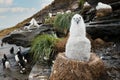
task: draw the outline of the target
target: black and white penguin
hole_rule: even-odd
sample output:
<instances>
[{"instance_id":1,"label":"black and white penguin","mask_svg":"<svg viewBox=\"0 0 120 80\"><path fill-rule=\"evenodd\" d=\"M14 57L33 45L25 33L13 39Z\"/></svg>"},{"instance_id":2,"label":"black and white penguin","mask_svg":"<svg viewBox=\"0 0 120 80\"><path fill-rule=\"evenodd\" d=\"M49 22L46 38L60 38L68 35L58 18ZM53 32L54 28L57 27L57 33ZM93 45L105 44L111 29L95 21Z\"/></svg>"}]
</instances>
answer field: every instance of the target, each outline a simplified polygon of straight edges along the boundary
<instances>
[{"instance_id":1,"label":"black and white penguin","mask_svg":"<svg viewBox=\"0 0 120 80\"><path fill-rule=\"evenodd\" d=\"M23 54L23 59L25 62L26 64L27 62L27 60Z\"/></svg>"},{"instance_id":2,"label":"black and white penguin","mask_svg":"<svg viewBox=\"0 0 120 80\"><path fill-rule=\"evenodd\" d=\"M15 59L17 63L21 60L23 59L23 57L21 53L21 48L19 47L16 54L15 55Z\"/></svg>"},{"instance_id":3,"label":"black and white penguin","mask_svg":"<svg viewBox=\"0 0 120 80\"><path fill-rule=\"evenodd\" d=\"M19 63L20 69L20 73L22 73L22 74L26 72L26 68L25 61L24 60L20 60Z\"/></svg>"},{"instance_id":4,"label":"black and white penguin","mask_svg":"<svg viewBox=\"0 0 120 80\"><path fill-rule=\"evenodd\" d=\"M20 73L22 74L26 72L26 67L25 69L26 64L24 63L26 63L24 57L21 53L21 50L19 48L18 51L15 56L15 59L18 64L20 68Z\"/></svg>"},{"instance_id":5,"label":"black and white penguin","mask_svg":"<svg viewBox=\"0 0 120 80\"><path fill-rule=\"evenodd\" d=\"M2 59L3 67L7 69L10 69L10 62L9 62L7 57L4 53L4 55Z\"/></svg>"},{"instance_id":6,"label":"black and white penguin","mask_svg":"<svg viewBox=\"0 0 120 80\"><path fill-rule=\"evenodd\" d=\"M26 73L26 69L24 68L23 67L20 71L21 75L22 74Z\"/></svg>"},{"instance_id":7,"label":"black and white penguin","mask_svg":"<svg viewBox=\"0 0 120 80\"><path fill-rule=\"evenodd\" d=\"M20 50L19 49L15 56L15 59L18 64L21 68L24 68L25 66L26 61L23 55L22 55Z\"/></svg>"},{"instance_id":8,"label":"black and white penguin","mask_svg":"<svg viewBox=\"0 0 120 80\"><path fill-rule=\"evenodd\" d=\"M17 51L20 51L21 53L21 47L19 47Z\"/></svg>"},{"instance_id":9,"label":"black and white penguin","mask_svg":"<svg viewBox=\"0 0 120 80\"><path fill-rule=\"evenodd\" d=\"M15 59L17 63L19 62L22 56L19 50L15 55Z\"/></svg>"},{"instance_id":10,"label":"black and white penguin","mask_svg":"<svg viewBox=\"0 0 120 80\"><path fill-rule=\"evenodd\" d=\"M28 54L30 50L30 48L28 48L22 52L23 58L23 60L27 63L29 60L29 54Z\"/></svg>"},{"instance_id":11,"label":"black and white penguin","mask_svg":"<svg viewBox=\"0 0 120 80\"><path fill-rule=\"evenodd\" d=\"M27 63L26 55L21 53L22 51L21 52L21 47L18 48L18 52L20 52L21 56L20 54L21 58L24 58L22 59L26 62L24 63Z\"/></svg>"},{"instance_id":12,"label":"black and white penguin","mask_svg":"<svg viewBox=\"0 0 120 80\"><path fill-rule=\"evenodd\" d=\"M14 52L14 48L13 46L10 50L10 53L13 54Z\"/></svg>"},{"instance_id":13,"label":"black and white penguin","mask_svg":"<svg viewBox=\"0 0 120 80\"><path fill-rule=\"evenodd\" d=\"M3 68L5 68L5 61L7 61L3 58L2 57Z\"/></svg>"}]
</instances>

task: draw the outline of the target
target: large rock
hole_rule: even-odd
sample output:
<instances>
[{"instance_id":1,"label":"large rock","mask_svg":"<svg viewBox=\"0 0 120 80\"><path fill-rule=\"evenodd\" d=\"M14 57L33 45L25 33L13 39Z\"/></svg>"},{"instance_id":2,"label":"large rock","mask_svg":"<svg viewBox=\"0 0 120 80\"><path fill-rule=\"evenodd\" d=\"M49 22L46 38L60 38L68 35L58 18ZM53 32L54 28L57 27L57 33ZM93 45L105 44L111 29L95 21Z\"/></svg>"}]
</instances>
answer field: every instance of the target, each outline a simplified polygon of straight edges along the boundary
<instances>
[{"instance_id":1,"label":"large rock","mask_svg":"<svg viewBox=\"0 0 120 80\"><path fill-rule=\"evenodd\" d=\"M94 10L90 12L88 13L90 14L85 13L89 16L86 16L90 18L88 20L86 19L88 18L84 19L88 21L88 23L86 23L87 27L87 33L90 34L93 39L100 38L106 41L112 41L117 40L118 42L120 38L119 34L120 36L120 10L118 6L118 9L116 5L120 5L120 2L118 2L114 4L113 2L112 7L114 6L113 12L107 15L101 17L97 17L97 19L95 15L96 12Z\"/></svg>"},{"instance_id":2,"label":"large rock","mask_svg":"<svg viewBox=\"0 0 120 80\"><path fill-rule=\"evenodd\" d=\"M42 25L41 27L34 30L30 32L31 31L27 31L21 32L13 33L9 35L2 39L3 42L6 42L10 44L15 44L19 46L28 47L31 45L31 41L35 38L34 37L40 34L45 34L45 33L49 34L53 33L54 29L53 31L53 28L48 25Z\"/></svg>"},{"instance_id":3,"label":"large rock","mask_svg":"<svg viewBox=\"0 0 120 80\"><path fill-rule=\"evenodd\" d=\"M93 39L100 38L106 41L110 41L119 40L120 38L119 34L120 36L120 24L116 23L112 23L114 24L99 24L93 25L89 25L87 29L87 33L90 34Z\"/></svg>"},{"instance_id":4,"label":"large rock","mask_svg":"<svg viewBox=\"0 0 120 80\"><path fill-rule=\"evenodd\" d=\"M118 0L87 0L88 2L89 3L93 6L95 7L98 3L99 2L105 3L108 4L120 1Z\"/></svg>"},{"instance_id":5,"label":"large rock","mask_svg":"<svg viewBox=\"0 0 120 80\"><path fill-rule=\"evenodd\" d=\"M102 79L101 75L102 77L105 72L104 65L101 59L94 54L91 54L91 57L89 62L82 62L69 59L64 55L66 54L60 53L56 59L54 64L53 66L53 70L50 77L50 80L96 80L100 79L100 76Z\"/></svg>"},{"instance_id":6,"label":"large rock","mask_svg":"<svg viewBox=\"0 0 120 80\"><path fill-rule=\"evenodd\" d=\"M41 66L40 64L36 63L33 67L31 71L29 76L29 80L48 80L49 78L49 77L51 70L49 67L45 66Z\"/></svg>"}]
</instances>

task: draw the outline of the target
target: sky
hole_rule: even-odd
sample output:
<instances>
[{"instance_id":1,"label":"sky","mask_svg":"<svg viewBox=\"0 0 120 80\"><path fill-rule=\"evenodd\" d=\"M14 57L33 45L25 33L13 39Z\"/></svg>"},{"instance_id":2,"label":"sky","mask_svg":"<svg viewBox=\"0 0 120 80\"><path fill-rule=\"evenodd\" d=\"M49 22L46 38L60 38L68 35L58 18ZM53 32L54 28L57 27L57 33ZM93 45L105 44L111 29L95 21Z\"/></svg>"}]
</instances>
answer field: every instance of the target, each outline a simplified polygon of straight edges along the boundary
<instances>
[{"instance_id":1,"label":"sky","mask_svg":"<svg viewBox=\"0 0 120 80\"><path fill-rule=\"evenodd\" d=\"M54 0L0 0L0 30L4 29L5 28L11 27L15 25L20 22L36 13L49 4Z\"/></svg>"}]
</instances>

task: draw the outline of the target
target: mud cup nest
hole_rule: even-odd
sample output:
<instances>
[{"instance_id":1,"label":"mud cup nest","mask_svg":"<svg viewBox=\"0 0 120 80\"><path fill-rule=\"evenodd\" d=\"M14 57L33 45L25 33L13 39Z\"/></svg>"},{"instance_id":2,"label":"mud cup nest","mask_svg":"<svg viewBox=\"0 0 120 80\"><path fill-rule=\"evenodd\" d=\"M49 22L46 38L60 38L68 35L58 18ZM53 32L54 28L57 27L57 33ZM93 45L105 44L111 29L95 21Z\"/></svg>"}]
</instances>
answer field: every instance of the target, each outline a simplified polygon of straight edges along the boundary
<instances>
[{"instance_id":1,"label":"mud cup nest","mask_svg":"<svg viewBox=\"0 0 120 80\"><path fill-rule=\"evenodd\" d=\"M53 66L53 68L52 72L50 76L50 80L98 80L105 72L104 64L100 58L93 53L91 53L91 57L89 61L90 62L85 62L73 60L67 58L64 53L60 53L57 57Z\"/></svg>"}]
</instances>

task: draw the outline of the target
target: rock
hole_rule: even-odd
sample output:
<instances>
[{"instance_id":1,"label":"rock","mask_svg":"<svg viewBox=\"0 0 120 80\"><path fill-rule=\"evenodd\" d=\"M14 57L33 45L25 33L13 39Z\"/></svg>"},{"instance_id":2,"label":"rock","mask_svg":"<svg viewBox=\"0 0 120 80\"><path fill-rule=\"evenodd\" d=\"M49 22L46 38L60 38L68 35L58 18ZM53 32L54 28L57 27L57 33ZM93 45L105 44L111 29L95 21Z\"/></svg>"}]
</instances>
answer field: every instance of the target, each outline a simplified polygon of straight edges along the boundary
<instances>
[{"instance_id":1,"label":"rock","mask_svg":"<svg viewBox=\"0 0 120 80\"><path fill-rule=\"evenodd\" d=\"M52 11L55 11L68 9L73 9L71 8L75 9L79 6L77 5L75 5L77 0L54 0L51 5L52 9L51 7ZM72 6L71 7L71 5L72 5ZM76 6L73 6L74 5ZM50 9L49 8L49 10L50 10Z\"/></svg>"},{"instance_id":2,"label":"rock","mask_svg":"<svg viewBox=\"0 0 120 80\"><path fill-rule=\"evenodd\" d=\"M52 72L50 76L50 80L97 80L103 77L101 77L105 72L104 65L102 61L99 57L92 53L91 56L90 61L88 62L84 62L73 60L67 58L64 53L60 53L57 57L53 66L53 68Z\"/></svg>"},{"instance_id":3,"label":"rock","mask_svg":"<svg viewBox=\"0 0 120 80\"><path fill-rule=\"evenodd\" d=\"M50 34L54 33L54 32L53 28L49 25L43 25L39 28L35 29L31 31L25 31L21 32L13 33L7 36L2 39L3 42L8 42L10 44L15 44L19 46L28 47L31 45L31 41L33 40L35 36L42 34Z\"/></svg>"},{"instance_id":4,"label":"rock","mask_svg":"<svg viewBox=\"0 0 120 80\"><path fill-rule=\"evenodd\" d=\"M120 36L120 22L119 24L120 20L120 10L115 10L117 11L114 11L110 14L100 18L95 19L93 18L95 20L89 21L91 22L86 23L87 28L87 32L90 36L91 34L92 39L100 38L106 41L110 41L119 40L120 38L119 34Z\"/></svg>"},{"instance_id":5,"label":"rock","mask_svg":"<svg viewBox=\"0 0 120 80\"><path fill-rule=\"evenodd\" d=\"M48 80L49 78L49 77L51 70L50 68L44 66L40 66L42 65L36 63L33 67L31 71L29 76L29 80Z\"/></svg>"},{"instance_id":6,"label":"rock","mask_svg":"<svg viewBox=\"0 0 120 80\"><path fill-rule=\"evenodd\" d=\"M104 45L105 43L105 41L101 40L103 39L98 38L94 40L94 44L97 45Z\"/></svg>"},{"instance_id":7,"label":"rock","mask_svg":"<svg viewBox=\"0 0 120 80\"><path fill-rule=\"evenodd\" d=\"M97 21L99 20L110 20L119 19L120 11L120 1L115 2L108 4L108 3L104 3L104 0L103 1L99 2L98 0L95 6L91 5L92 6L93 6L90 10L86 11L85 10L83 14L85 21L86 22L96 21L95 19L96 17ZM96 6L98 3L98 2L100 3L103 2L101 3L105 5L102 6L98 6L100 7ZM111 5L112 9L111 11L110 7ZM107 4L107 8L106 9L106 4ZM95 0L92 2L97 1ZM97 11L95 9L96 7ZM98 17L95 16L96 14L97 16ZM109 5L109 9L108 7ZM111 12L112 10L112 14ZM105 17L102 17L103 16Z\"/></svg>"},{"instance_id":8,"label":"rock","mask_svg":"<svg viewBox=\"0 0 120 80\"><path fill-rule=\"evenodd\" d=\"M118 40L120 39L119 34L120 36L120 25L119 24L115 24L115 26L113 22L113 26L108 24L104 25L106 24L91 25L87 28L87 33L91 35L92 39L95 39L99 37L100 38L106 41L114 41L115 39ZM91 27L90 28L90 26L91 26Z\"/></svg>"},{"instance_id":9,"label":"rock","mask_svg":"<svg viewBox=\"0 0 120 80\"><path fill-rule=\"evenodd\" d=\"M111 13L112 13L112 7L110 5L99 2L97 6L96 7L96 11L97 9L96 14L96 18L105 16Z\"/></svg>"},{"instance_id":10,"label":"rock","mask_svg":"<svg viewBox=\"0 0 120 80\"><path fill-rule=\"evenodd\" d=\"M71 9L73 10L77 10L75 9L79 8L79 4L77 0L76 1L75 0L71 6Z\"/></svg>"},{"instance_id":11,"label":"rock","mask_svg":"<svg viewBox=\"0 0 120 80\"><path fill-rule=\"evenodd\" d=\"M102 2L103 3L108 4L120 1L118 0L87 0L88 4L89 2L94 8L96 6L98 2Z\"/></svg>"},{"instance_id":12,"label":"rock","mask_svg":"<svg viewBox=\"0 0 120 80\"><path fill-rule=\"evenodd\" d=\"M85 2L83 6L83 10L87 11L90 10L91 6L88 2Z\"/></svg>"}]
</instances>

